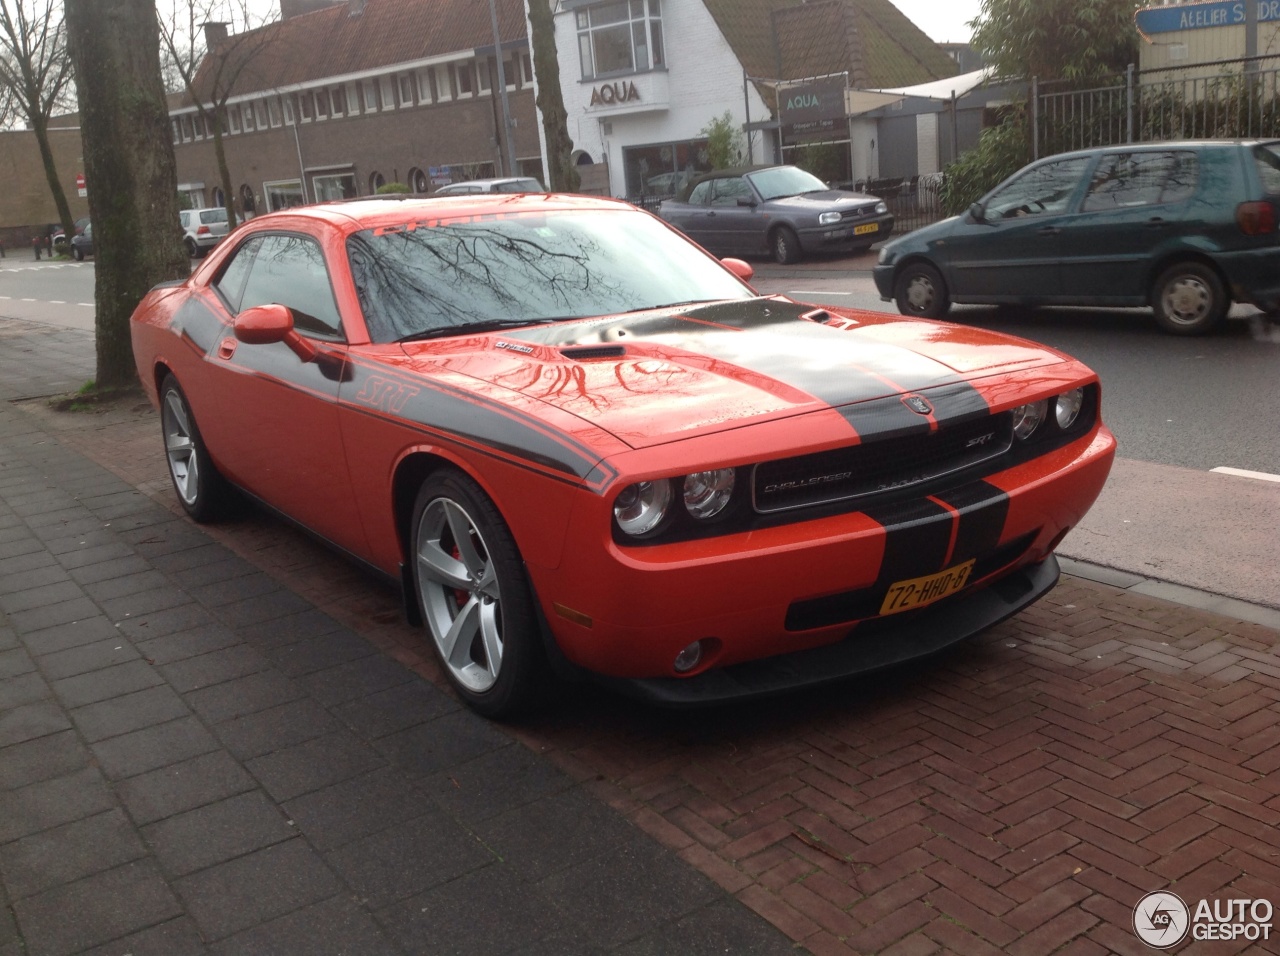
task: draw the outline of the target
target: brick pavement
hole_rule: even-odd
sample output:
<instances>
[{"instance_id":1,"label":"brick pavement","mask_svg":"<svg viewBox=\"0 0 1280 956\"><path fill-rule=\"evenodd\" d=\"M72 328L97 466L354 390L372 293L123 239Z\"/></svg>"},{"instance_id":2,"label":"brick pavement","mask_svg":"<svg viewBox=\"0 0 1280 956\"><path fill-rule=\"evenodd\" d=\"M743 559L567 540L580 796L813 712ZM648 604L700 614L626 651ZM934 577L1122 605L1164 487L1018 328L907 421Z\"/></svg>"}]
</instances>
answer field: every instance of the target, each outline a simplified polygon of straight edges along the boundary
<instances>
[{"instance_id":1,"label":"brick pavement","mask_svg":"<svg viewBox=\"0 0 1280 956\"><path fill-rule=\"evenodd\" d=\"M933 664L812 694L702 713L662 713L586 688L570 688L555 708L513 732L524 748L499 747L537 779L555 769L582 801L597 797L635 825L813 953L1135 954L1149 952L1129 929L1132 907L1145 892L1169 888L1189 901L1263 897L1280 905L1280 635L1276 631L1068 576L1046 600ZM176 554L223 549L209 580L187 580L183 566L166 571L219 607L219 583L262 571L279 589L246 599L255 609L302 598L301 620L324 619L340 638L317 637L284 658L272 639L256 649L274 666L341 674L357 634L381 651L356 658L383 675L387 656L417 671L445 710L425 732L397 732L408 748L429 746L440 720L460 720L419 633L400 625L395 597L302 535L264 515L206 531L173 518L173 533L199 544ZM153 413L136 409L88 424L27 407L29 427L114 470L174 515L156 439ZM233 721L225 697L272 701L259 660L214 649L226 631L192 626L174 611L154 611L186 655L208 634L219 634L190 679L220 681L185 693L210 694L195 720ZM331 763L360 768L359 752L294 745L277 781L270 761L251 755L238 764L287 809L293 806L290 785L323 786ZM376 679L350 700L329 699L324 681L284 672L321 696L304 715L273 707L317 741L328 738L310 722L324 714L381 740L388 725ZM607 922L593 908L610 895L617 868L600 852L574 894L573 925L593 932ZM248 799L225 810L262 840L272 838L267 817ZM1179 951L1196 954L1280 951L1269 943L1189 943ZM124 821L96 808L94 846L109 847ZM131 692L146 714L161 714L167 695L149 683ZM433 798L456 815L460 795L438 776ZM189 746L182 718L168 717L166 748ZM533 813L522 824L556 844L557 826ZM158 666L118 665L122 690ZM356 787L381 803L376 773L365 768ZM690 953L680 935L667 935L653 952ZM335 854L323 840L296 841L328 862ZM720 897L697 914L733 912ZM295 918L277 930L288 937L309 921ZM392 772L403 750L381 748ZM10 845L0 844L0 876Z\"/></svg>"}]
</instances>

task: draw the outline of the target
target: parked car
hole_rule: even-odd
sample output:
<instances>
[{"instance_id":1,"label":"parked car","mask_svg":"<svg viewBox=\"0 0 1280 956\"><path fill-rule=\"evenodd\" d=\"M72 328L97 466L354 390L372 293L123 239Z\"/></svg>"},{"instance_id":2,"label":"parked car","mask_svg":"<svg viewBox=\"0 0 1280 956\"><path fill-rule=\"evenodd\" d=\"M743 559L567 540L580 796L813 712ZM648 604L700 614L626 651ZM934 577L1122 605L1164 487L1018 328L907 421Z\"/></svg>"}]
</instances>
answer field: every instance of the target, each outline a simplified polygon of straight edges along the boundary
<instances>
[{"instance_id":1,"label":"parked car","mask_svg":"<svg viewBox=\"0 0 1280 956\"><path fill-rule=\"evenodd\" d=\"M857 252L889 237L895 220L884 202L875 196L832 189L813 175L792 165L717 170L698 176L685 185L676 198L662 202L659 215L714 254L731 256L769 254L779 263L794 263L806 254L818 252Z\"/></svg>"},{"instance_id":2,"label":"parked car","mask_svg":"<svg viewBox=\"0 0 1280 956\"><path fill-rule=\"evenodd\" d=\"M190 258L200 258L224 239L229 230L228 217L224 207L208 207L184 210L180 211L180 222L183 232L183 241Z\"/></svg>"},{"instance_id":3,"label":"parked car","mask_svg":"<svg viewBox=\"0 0 1280 956\"><path fill-rule=\"evenodd\" d=\"M76 261L82 261L87 256L91 256L95 254L92 230L92 223L86 220L80 232L71 238L71 254Z\"/></svg>"},{"instance_id":4,"label":"parked car","mask_svg":"<svg viewBox=\"0 0 1280 956\"><path fill-rule=\"evenodd\" d=\"M996 623L1047 593L1060 574L1052 552L1101 492L1116 446L1100 418L1098 379L1086 366L1051 348L985 331L809 305L753 291L747 262L715 260L657 218L620 201L578 196L479 196L468 199L357 200L270 213L248 222L179 284L164 283L144 297L130 323L138 374L160 414L169 473L180 503L195 521L215 520L236 486L402 585L409 619L424 621L444 672L467 704L492 717L517 712L547 685L549 673L588 674L656 702L695 704L813 685L927 655Z\"/></svg>"},{"instance_id":5,"label":"parked car","mask_svg":"<svg viewBox=\"0 0 1280 956\"><path fill-rule=\"evenodd\" d=\"M64 231L60 228L58 228L52 233L50 242L52 251L56 254L68 253L69 247ZM73 225L74 231L73 235L82 233L85 226L90 222L89 217L83 217L76 220Z\"/></svg>"},{"instance_id":6,"label":"parked car","mask_svg":"<svg viewBox=\"0 0 1280 956\"><path fill-rule=\"evenodd\" d=\"M1233 299L1270 311L1280 306L1280 240L1276 211L1280 203L1280 141L1196 141L1122 145L1062 154L1033 163L1003 182L963 214L909 233L883 246L873 276L883 299L895 301L901 313L934 318L944 316L952 303L1013 303L1031 305L1150 306L1164 330L1183 335L1205 334L1221 324Z\"/></svg>"},{"instance_id":7,"label":"parked car","mask_svg":"<svg viewBox=\"0 0 1280 956\"><path fill-rule=\"evenodd\" d=\"M545 193L545 189L539 181L531 177L505 177L470 180L448 184L437 188L433 195L440 196L449 195L495 193Z\"/></svg>"}]
</instances>

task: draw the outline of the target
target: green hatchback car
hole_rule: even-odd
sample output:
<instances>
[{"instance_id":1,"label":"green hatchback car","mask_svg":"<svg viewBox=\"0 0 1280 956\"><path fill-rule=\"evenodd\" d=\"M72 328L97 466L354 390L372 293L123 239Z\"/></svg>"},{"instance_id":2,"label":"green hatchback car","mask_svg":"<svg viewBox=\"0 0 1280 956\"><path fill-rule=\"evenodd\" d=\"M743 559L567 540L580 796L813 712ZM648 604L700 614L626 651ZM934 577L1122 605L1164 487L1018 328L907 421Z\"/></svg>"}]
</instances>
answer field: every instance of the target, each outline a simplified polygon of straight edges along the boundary
<instances>
[{"instance_id":1,"label":"green hatchback car","mask_svg":"<svg viewBox=\"0 0 1280 956\"><path fill-rule=\"evenodd\" d=\"M1221 324L1233 300L1270 312L1280 308L1280 232L1277 227L1280 198L1280 141L1207 140L1123 145L1059 154L1024 167L960 215L909 233L883 246L873 275L882 299L895 301L901 313L939 319L955 303L1151 307L1164 330L1183 335L1205 334Z\"/></svg>"}]
</instances>

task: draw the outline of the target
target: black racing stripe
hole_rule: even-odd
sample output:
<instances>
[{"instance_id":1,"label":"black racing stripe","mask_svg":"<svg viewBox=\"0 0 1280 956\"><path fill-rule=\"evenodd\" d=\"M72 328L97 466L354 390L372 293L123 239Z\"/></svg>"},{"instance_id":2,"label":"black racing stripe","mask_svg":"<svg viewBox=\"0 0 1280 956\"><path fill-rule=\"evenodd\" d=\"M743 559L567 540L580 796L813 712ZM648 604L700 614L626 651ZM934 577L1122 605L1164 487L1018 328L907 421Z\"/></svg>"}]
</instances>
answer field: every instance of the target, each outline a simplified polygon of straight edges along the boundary
<instances>
[{"instance_id":1,"label":"black racing stripe","mask_svg":"<svg viewBox=\"0 0 1280 956\"><path fill-rule=\"evenodd\" d=\"M880 593L895 582L932 573L943 569L951 539L953 516L951 512L937 503L922 498L892 504L871 506L862 511L884 527L886 539L884 555L875 587Z\"/></svg>"},{"instance_id":2,"label":"black racing stripe","mask_svg":"<svg viewBox=\"0 0 1280 956\"><path fill-rule=\"evenodd\" d=\"M971 558L980 557L996 549L1004 531L1010 504L1009 494L984 481L978 481L935 496L959 512L959 524L951 564L959 564Z\"/></svg>"},{"instance_id":3,"label":"black racing stripe","mask_svg":"<svg viewBox=\"0 0 1280 956\"><path fill-rule=\"evenodd\" d=\"M350 381L342 386L343 403L355 408L379 410L389 417L434 429L580 479L584 479L595 471L599 456L569 441L552 428L507 406L501 406L476 395L427 378L397 374L388 368L357 365Z\"/></svg>"}]
</instances>

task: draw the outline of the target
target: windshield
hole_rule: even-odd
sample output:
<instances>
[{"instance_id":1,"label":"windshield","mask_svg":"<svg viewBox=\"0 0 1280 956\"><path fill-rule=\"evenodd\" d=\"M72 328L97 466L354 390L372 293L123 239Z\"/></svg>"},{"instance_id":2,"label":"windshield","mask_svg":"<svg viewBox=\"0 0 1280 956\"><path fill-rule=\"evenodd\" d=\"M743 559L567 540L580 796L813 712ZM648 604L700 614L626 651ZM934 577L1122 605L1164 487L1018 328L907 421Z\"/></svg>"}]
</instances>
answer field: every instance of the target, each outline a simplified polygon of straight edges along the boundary
<instances>
[{"instance_id":1,"label":"windshield","mask_svg":"<svg viewBox=\"0 0 1280 956\"><path fill-rule=\"evenodd\" d=\"M700 301L753 298L754 293L725 269L659 221L639 211L621 208L605 210L534 211L413 223L362 231L349 237L347 245L352 272L370 336L375 343L467 330L618 313Z\"/></svg>"},{"instance_id":2,"label":"windshield","mask_svg":"<svg viewBox=\"0 0 1280 956\"><path fill-rule=\"evenodd\" d=\"M793 166L783 166L748 174L748 178L765 201L782 197L798 195L802 193L828 190L826 184L812 174Z\"/></svg>"}]
</instances>

